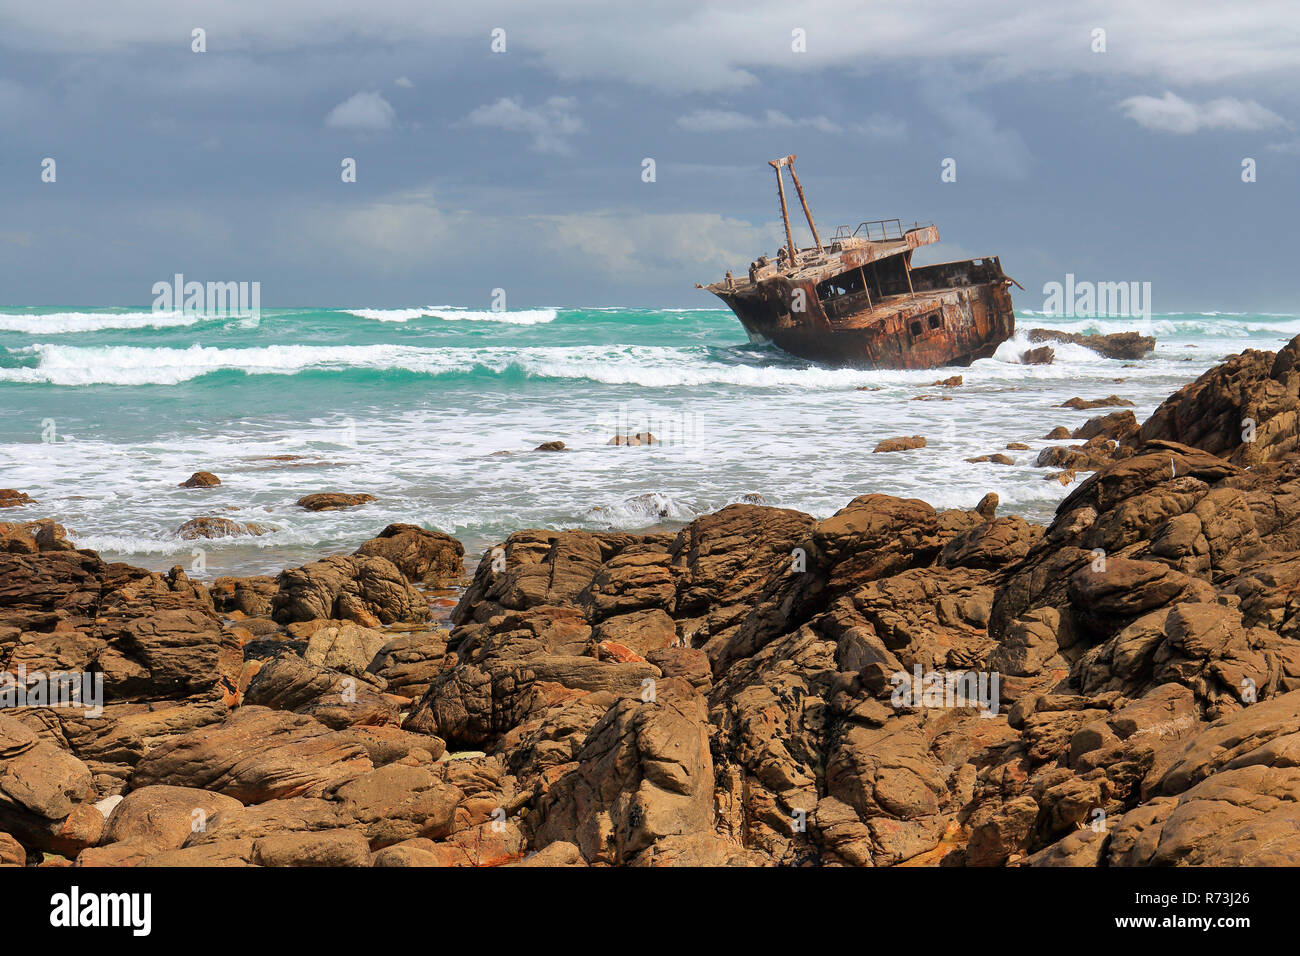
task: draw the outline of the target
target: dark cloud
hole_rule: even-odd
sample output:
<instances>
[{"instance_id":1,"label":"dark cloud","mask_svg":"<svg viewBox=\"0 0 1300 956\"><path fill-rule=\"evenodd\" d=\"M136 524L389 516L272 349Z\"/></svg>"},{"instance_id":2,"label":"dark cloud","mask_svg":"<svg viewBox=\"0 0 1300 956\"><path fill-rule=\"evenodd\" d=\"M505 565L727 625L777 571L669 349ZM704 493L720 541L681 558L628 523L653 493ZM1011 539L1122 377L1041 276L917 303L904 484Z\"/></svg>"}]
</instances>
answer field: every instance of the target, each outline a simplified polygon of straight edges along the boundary
<instances>
[{"instance_id":1,"label":"dark cloud","mask_svg":"<svg viewBox=\"0 0 1300 956\"><path fill-rule=\"evenodd\" d=\"M947 256L995 253L1030 290L1064 275L1153 282L1156 309L1294 309L1284 252L1292 239L1274 210L1292 201L1300 160L1291 130L1300 105L1294 4L1096 3L1077 13L993 0L978 4L918 0L907 4L665 1L612 7L568 0L461 5L375 0L359 10L351 0L239 0L179 7L169 0L35 4L0 1L0 244L0 282L15 303L145 304L152 283L175 272L262 281L266 305L341 302L379 306L437 301L479 303L493 287L510 286L512 304L703 304L692 284L776 247L775 193L766 159L794 151L819 225L893 216L939 222ZM1258 182L1240 182L1241 158L1258 159ZM40 182L41 158L57 159L58 183ZM193 28L206 30L207 53L190 52ZM944 158L956 160L957 182L939 181ZM506 30L506 53L491 52L492 29ZM356 183L340 180L343 159L356 160ZM1106 53L1090 49L1096 28L1106 30ZM642 181L643 159L656 160L656 181ZM806 53L791 49L792 30L805 31Z\"/></svg>"}]
</instances>

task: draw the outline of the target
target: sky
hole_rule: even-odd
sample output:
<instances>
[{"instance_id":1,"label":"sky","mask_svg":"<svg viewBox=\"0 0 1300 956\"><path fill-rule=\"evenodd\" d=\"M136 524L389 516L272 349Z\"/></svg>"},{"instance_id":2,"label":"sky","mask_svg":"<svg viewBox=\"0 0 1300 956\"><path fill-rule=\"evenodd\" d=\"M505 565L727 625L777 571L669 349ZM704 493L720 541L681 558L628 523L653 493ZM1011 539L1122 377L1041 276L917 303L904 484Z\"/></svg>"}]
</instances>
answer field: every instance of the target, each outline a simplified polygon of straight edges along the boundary
<instances>
[{"instance_id":1,"label":"sky","mask_svg":"<svg viewBox=\"0 0 1300 956\"><path fill-rule=\"evenodd\" d=\"M918 263L994 254L1027 291L1012 290L1018 309L1042 309L1047 282L1150 282L1153 311L1300 312L1296 259L1300 187L1300 6L1293 1L1081 0L1067 4L916 0L729 0L437 2L426 0L223 0L218 4L172 0L0 0L0 305L149 306L157 281L259 281L263 307L396 307L446 304L488 309L498 288L509 308L556 306L714 307L718 302L694 287L775 251L783 239L771 159L792 153L820 232L881 217L936 223L943 243L918 253ZM797 218L796 241L810 241Z\"/></svg>"}]
</instances>

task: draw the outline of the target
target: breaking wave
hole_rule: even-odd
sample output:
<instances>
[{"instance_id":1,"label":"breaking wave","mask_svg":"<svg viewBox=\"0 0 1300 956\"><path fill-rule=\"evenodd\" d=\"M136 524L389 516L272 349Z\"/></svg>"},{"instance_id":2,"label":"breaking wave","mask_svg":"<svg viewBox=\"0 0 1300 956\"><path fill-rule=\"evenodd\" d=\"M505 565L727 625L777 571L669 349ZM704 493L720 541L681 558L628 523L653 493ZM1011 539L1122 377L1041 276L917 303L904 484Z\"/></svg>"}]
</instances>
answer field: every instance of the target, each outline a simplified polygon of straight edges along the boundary
<instances>
[{"instance_id":1,"label":"breaking wave","mask_svg":"<svg viewBox=\"0 0 1300 956\"><path fill-rule=\"evenodd\" d=\"M557 309L537 309L510 311L472 310L449 307L424 307L400 309L357 309L341 310L348 314L375 321L402 323L421 318L434 318L450 321L467 321L496 322L515 325L533 325L549 323L555 320L558 314Z\"/></svg>"},{"instance_id":2,"label":"breaking wave","mask_svg":"<svg viewBox=\"0 0 1300 956\"><path fill-rule=\"evenodd\" d=\"M1107 334L1132 331L1151 336L1188 338L1209 337L1243 338L1255 335L1292 337L1300 333L1300 318L1290 315L1206 312L1200 313L1156 313L1151 318L1115 316L1066 316L1029 310L1017 310L1017 325L1023 328L1040 327L1070 332Z\"/></svg>"},{"instance_id":3,"label":"breaking wave","mask_svg":"<svg viewBox=\"0 0 1300 956\"><path fill-rule=\"evenodd\" d=\"M76 346L42 343L10 349L0 360L0 382L78 386L105 385L124 386L175 385L219 373L255 376L370 372L438 377L462 376L565 380L654 388L726 386L761 389L786 387L817 390L929 386L940 375L934 370L869 370L826 368L791 360L776 353L743 348L600 345L509 347L431 347L391 344L351 345L278 345L220 348L197 344L184 348L128 346ZM1001 346L993 358L979 361L967 374L986 381L1060 377L1062 365L1093 366L1110 361L1082 347L1066 343L1051 343L1057 358L1051 366L1019 366L1019 353L1034 346L1021 332Z\"/></svg>"},{"instance_id":4,"label":"breaking wave","mask_svg":"<svg viewBox=\"0 0 1300 956\"><path fill-rule=\"evenodd\" d=\"M0 331L36 335L81 333L108 330L157 329L193 326L201 322L220 317L210 317L191 312L171 311L148 312L139 311L118 313L88 312L29 313L25 314L0 313Z\"/></svg>"},{"instance_id":5,"label":"breaking wave","mask_svg":"<svg viewBox=\"0 0 1300 956\"><path fill-rule=\"evenodd\" d=\"M646 346L614 346L435 348L386 344L358 346L275 345L258 348L216 348L196 344L187 348L153 348L133 346L67 346L44 343L8 350L9 355L37 363L0 368L0 381L76 386L97 385L175 385L218 372L241 372L248 375L291 375L311 371L397 371L433 376L476 374L502 375L513 372L531 378L578 379L608 384L653 387L728 385L759 387L849 388L877 379L919 374L870 372L848 369L732 364L711 357L719 350Z\"/></svg>"}]
</instances>

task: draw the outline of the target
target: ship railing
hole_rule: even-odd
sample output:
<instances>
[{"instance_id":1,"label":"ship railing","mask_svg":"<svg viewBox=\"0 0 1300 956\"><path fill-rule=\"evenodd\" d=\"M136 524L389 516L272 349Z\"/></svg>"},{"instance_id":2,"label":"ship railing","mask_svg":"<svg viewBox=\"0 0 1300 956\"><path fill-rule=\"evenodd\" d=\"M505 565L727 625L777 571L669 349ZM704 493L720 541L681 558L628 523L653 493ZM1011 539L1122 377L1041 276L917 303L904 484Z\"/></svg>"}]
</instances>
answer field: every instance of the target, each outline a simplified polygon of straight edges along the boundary
<instances>
[{"instance_id":1,"label":"ship railing","mask_svg":"<svg viewBox=\"0 0 1300 956\"><path fill-rule=\"evenodd\" d=\"M902 239L906 233L934 223L924 224L916 221L907 226L898 218L862 222L852 229L847 225L838 226L832 238L832 242L850 237L861 238L870 241L886 241L892 239Z\"/></svg>"}]
</instances>

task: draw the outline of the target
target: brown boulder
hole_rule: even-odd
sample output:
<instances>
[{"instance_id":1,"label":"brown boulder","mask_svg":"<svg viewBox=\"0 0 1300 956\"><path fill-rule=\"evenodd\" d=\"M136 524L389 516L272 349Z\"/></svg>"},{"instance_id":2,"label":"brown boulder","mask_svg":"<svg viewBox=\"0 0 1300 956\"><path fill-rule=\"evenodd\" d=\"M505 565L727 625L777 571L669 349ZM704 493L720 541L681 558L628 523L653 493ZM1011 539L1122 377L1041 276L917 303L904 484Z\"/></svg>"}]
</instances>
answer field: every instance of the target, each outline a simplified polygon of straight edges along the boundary
<instances>
[{"instance_id":1,"label":"brown boulder","mask_svg":"<svg viewBox=\"0 0 1300 956\"><path fill-rule=\"evenodd\" d=\"M1135 403L1115 395L1099 399L1087 400L1076 396L1056 407L1071 408L1077 410L1085 410L1103 407L1120 406L1127 406L1132 407Z\"/></svg>"},{"instance_id":2,"label":"brown boulder","mask_svg":"<svg viewBox=\"0 0 1300 956\"><path fill-rule=\"evenodd\" d=\"M188 479L180 484L179 487L192 488L202 488L218 486L222 483L216 475L206 471L200 471L195 473Z\"/></svg>"},{"instance_id":3,"label":"brown boulder","mask_svg":"<svg viewBox=\"0 0 1300 956\"><path fill-rule=\"evenodd\" d=\"M1030 329L1027 336L1031 342L1057 341L1080 345L1108 358L1130 360L1141 359L1155 348L1156 342L1155 337L1143 336L1134 331L1104 334L1084 334L1042 329Z\"/></svg>"},{"instance_id":4,"label":"brown boulder","mask_svg":"<svg viewBox=\"0 0 1300 956\"><path fill-rule=\"evenodd\" d=\"M49 551L72 551L76 548L67 538L67 531L63 526L47 519L22 523L0 522L0 553L33 554Z\"/></svg>"},{"instance_id":5,"label":"brown boulder","mask_svg":"<svg viewBox=\"0 0 1300 956\"><path fill-rule=\"evenodd\" d=\"M577 767L554 783L539 805L535 845L542 847L557 840L577 845L588 862L622 863L666 836L711 830L713 818L713 765L710 753L706 703L685 682L670 679L659 681L655 701L623 700L613 706L591 731L577 757Z\"/></svg>"},{"instance_id":6,"label":"brown boulder","mask_svg":"<svg viewBox=\"0 0 1300 956\"><path fill-rule=\"evenodd\" d=\"M340 738L313 718L252 706L240 707L220 726L169 739L148 751L137 765L130 781L133 789L161 783L222 793L248 804L287 797L318 795L372 769L371 761L363 747Z\"/></svg>"},{"instance_id":7,"label":"brown boulder","mask_svg":"<svg viewBox=\"0 0 1300 956\"><path fill-rule=\"evenodd\" d=\"M391 562L411 581L439 581L462 578L464 574L464 546L450 535L413 525L400 523L387 526L378 536L363 543L354 554L358 556L375 556L384 558Z\"/></svg>"},{"instance_id":8,"label":"brown boulder","mask_svg":"<svg viewBox=\"0 0 1300 956\"><path fill-rule=\"evenodd\" d=\"M338 829L301 833L274 833L261 838L254 844L251 861L254 865L274 867L365 867L370 865L371 857L369 845L364 835L354 830Z\"/></svg>"},{"instance_id":9,"label":"brown boulder","mask_svg":"<svg viewBox=\"0 0 1300 956\"><path fill-rule=\"evenodd\" d=\"M1140 429L1134 413L1129 409L1091 418L1072 433L1070 438L1087 440L1100 436L1122 442L1134 436Z\"/></svg>"},{"instance_id":10,"label":"brown boulder","mask_svg":"<svg viewBox=\"0 0 1300 956\"><path fill-rule=\"evenodd\" d=\"M247 535L258 536L272 532L273 528L254 523L240 523L227 518L215 516L202 516L186 522L176 529L175 535L184 540L190 540L234 537Z\"/></svg>"},{"instance_id":11,"label":"brown boulder","mask_svg":"<svg viewBox=\"0 0 1300 956\"><path fill-rule=\"evenodd\" d=\"M878 453L902 451L926 447L926 438L914 435L910 437L901 437L882 440L873 448L873 453Z\"/></svg>"},{"instance_id":12,"label":"brown boulder","mask_svg":"<svg viewBox=\"0 0 1300 956\"><path fill-rule=\"evenodd\" d=\"M127 794L117 805L108 818L103 838L103 844L131 843L134 851L146 855L181 847L192 833L206 828L208 818L220 812L243 808L242 804L232 797L200 789L162 785L140 787Z\"/></svg>"},{"instance_id":13,"label":"brown boulder","mask_svg":"<svg viewBox=\"0 0 1300 956\"><path fill-rule=\"evenodd\" d=\"M1136 442L1173 441L1219 455L1241 465L1281 460L1300 448L1300 371L1295 360L1300 351L1300 336L1276 354L1249 349L1210 369L1164 401L1142 426Z\"/></svg>"},{"instance_id":14,"label":"brown boulder","mask_svg":"<svg viewBox=\"0 0 1300 956\"><path fill-rule=\"evenodd\" d=\"M272 617L281 624L325 618L352 621L368 626L398 622L426 620L429 616L428 606L424 598L412 587L399 569L383 557L363 555L353 557L335 556L282 572L277 580L278 589L271 602Z\"/></svg>"},{"instance_id":15,"label":"brown boulder","mask_svg":"<svg viewBox=\"0 0 1300 956\"><path fill-rule=\"evenodd\" d=\"M1020 364L1027 365L1044 365L1053 364L1055 356L1054 350L1049 346L1040 346L1040 347L1024 351L1020 354L1019 358Z\"/></svg>"},{"instance_id":16,"label":"brown boulder","mask_svg":"<svg viewBox=\"0 0 1300 956\"><path fill-rule=\"evenodd\" d=\"M648 432L625 435L616 435L607 442L608 445L630 447L647 446L661 444L660 440Z\"/></svg>"},{"instance_id":17,"label":"brown boulder","mask_svg":"<svg viewBox=\"0 0 1300 956\"><path fill-rule=\"evenodd\" d=\"M0 489L0 508L15 507L38 503L26 494L14 489Z\"/></svg>"}]
</instances>

